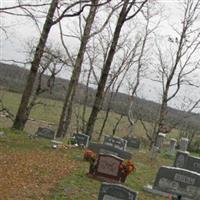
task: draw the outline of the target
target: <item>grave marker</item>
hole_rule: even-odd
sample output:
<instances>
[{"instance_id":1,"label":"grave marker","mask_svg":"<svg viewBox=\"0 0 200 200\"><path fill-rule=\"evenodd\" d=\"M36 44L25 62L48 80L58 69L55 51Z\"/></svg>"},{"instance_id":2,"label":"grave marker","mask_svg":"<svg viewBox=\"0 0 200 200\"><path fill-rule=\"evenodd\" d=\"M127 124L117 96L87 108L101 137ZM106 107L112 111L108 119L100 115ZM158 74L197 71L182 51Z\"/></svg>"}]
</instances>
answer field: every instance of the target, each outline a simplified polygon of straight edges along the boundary
<instances>
[{"instance_id":1,"label":"grave marker","mask_svg":"<svg viewBox=\"0 0 200 200\"><path fill-rule=\"evenodd\" d=\"M157 137L156 145L154 146L156 146L161 150L163 146L164 140L166 136L167 135L163 133L159 133Z\"/></svg>"},{"instance_id":2,"label":"grave marker","mask_svg":"<svg viewBox=\"0 0 200 200\"><path fill-rule=\"evenodd\" d=\"M134 149L139 149L140 147L140 140L138 138L126 136L122 138L126 139L124 140L127 140L127 147L136 148Z\"/></svg>"},{"instance_id":3,"label":"grave marker","mask_svg":"<svg viewBox=\"0 0 200 200\"><path fill-rule=\"evenodd\" d=\"M85 134L81 133L77 133L73 135L75 138L76 143L80 146L83 147L88 147L89 141L89 136Z\"/></svg>"},{"instance_id":4,"label":"grave marker","mask_svg":"<svg viewBox=\"0 0 200 200\"><path fill-rule=\"evenodd\" d=\"M103 182L101 185L100 191L99 193L98 200L136 200L137 196L137 193L129 188L120 184L107 183Z\"/></svg>"},{"instance_id":5,"label":"grave marker","mask_svg":"<svg viewBox=\"0 0 200 200\"><path fill-rule=\"evenodd\" d=\"M39 127L35 135L39 137L42 137L48 139L54 139L55 137L55 131L51 129L47 128Z\"/></svg>"},{"instance_id":6,"label":"grave marker","mask_svg":"<svg viewBox=\"0 0 200 200\"><path fill-rule=\"evenodd\" d=\"M123 150L126 150L127 142L125 139L118 137L110 136L106 135L105 134L104 139L103 145L104 144L115 147L115 148Z\"/></svg>"},{"instance_id":7,"label":"grave marker","mask_svg":"<svg viewBox=\"0 0 200 200\"><path fill-rule=\"evenodd\" d=\"M168 152L169 155L174 155L177 141L175 138L171 138L170 140L170 144Z\"/></svg>"},{"instance_id":8,"label":"grave marker","mask_svg":"<svg viewBox=\"0 0 200 200\"><path fill-rule=\"evenodd\" d=\"M177 167L185 169L199 173L200 173L200 158L198 157L192 156L187 152L177 151L176 157L174 163L173 167Z\"/></svg>"},{"instance_id":9,"label":"grave marker","mask_svg":"<svg viewBox=\"0 0 200 200\"><path fill-rule=\"evenodd\" d=\"M160 168L158 172L152 188L150 187L146 187L144 188L145 190L150 192L159 194L164 196L168 196L170 194L175 195L173 196L180 195L181 195L189 200L200 199L200 174L195 172L194 172L184 169L172 167L166 167L164 166Z\"/></svg>"},{"instance_id":10,"label":"grave marker","mask_svg":"<svg viewBox=\"0 0 200 200\"><path fill-rule=\"evenodd\" d=\"M0 131L0 137L4 136L6 134L2 131Z\"/></svg>"},{"instance_id":11,"label":"grave marker","mask_svg":"<svg viewBox=\"0 0 200 200\"><path fill-rule=\"evenodd\" d=\"M119 169L120 164L124 161L121 158L114 155L104 154L99 154L95 163L91 165L89 171L89 175L93 175L92 176L105 181L110 182L124 182L126 177L122 176L121 172L120 174L120 167Z\"/></svg>"},{"instance_id":12,"label":"grave marker","mask_svg":"<svg viewBox=\"0 0 200 200\"><path fill-rule=\"evenodd\" d=\"M130 160L132 158L132 154L129 152L115 148L112 146L107 145L103 144L93 143L90 142L88 146L88 150L89 149L98 154L101 153L103 153L112 154L127 160L128 159Z\"/></svg>"},{"instance_id":13,"label":"grave marker","mask_svg":"<svg viewBox=\"0 0 200 200\"><path fill-rule=\"evenodd\" d=\"M187 151L189 140L188 138L181 138L179 144L179 149L182 151Z\"/></svg>"}]
</instances>

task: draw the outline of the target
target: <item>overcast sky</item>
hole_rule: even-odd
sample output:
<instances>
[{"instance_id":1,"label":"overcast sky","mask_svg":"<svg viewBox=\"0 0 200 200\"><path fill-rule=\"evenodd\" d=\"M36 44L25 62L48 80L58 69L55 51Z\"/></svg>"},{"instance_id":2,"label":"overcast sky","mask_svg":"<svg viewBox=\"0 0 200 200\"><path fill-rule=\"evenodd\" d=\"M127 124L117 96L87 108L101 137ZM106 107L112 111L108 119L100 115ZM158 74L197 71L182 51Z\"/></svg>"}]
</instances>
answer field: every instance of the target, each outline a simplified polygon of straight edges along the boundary
<instances>
[{"instance_id":1,"label":"overcast sky","mask_svg":"<svg viewBox=\"0 0 200 200\"><path fill-rule=\"evenodd\" d=\"M1 26L3 25L6 29L7 33L6 34L0 29L0 38L1 36L0 45L0 61L11 60L23 61L27 56L26 52L28 51L27 42L33 41L37 39L39 35L38 30L35 25L31 20L26 19L22 17L17 17L7 15L3 16L0 16L0 20ZM173 0L160 0L160 1L164 7L164 11L163 15L165 19L160 28L159 29L159 35L169 35L173 34L173 30L170 27L170 25L176 25L178 19L182 11L177 7L177 1ZM149 80L145 79L140 86L139 95L141 97L158 102L160 101L160 84L153 82L149 82ZM60 46L59 32L57 27L55 26L51 31L49 40L56 45ZM183 99L182 95L188 92L188 88L183 88L181 94L177 96L176 100L170 103L171 106L180 108L181 106L180 99ZM10 5L15 1L9 0L0 0L0 6L2 7L6 5ZM200 93L199 89L195 89L190 92L190 96L195 99L198 92ZM71 74L63 72L62 77L66 77L69 78ZM74 44L67 43L73 47Z\"/></svg>"}]
</instances>

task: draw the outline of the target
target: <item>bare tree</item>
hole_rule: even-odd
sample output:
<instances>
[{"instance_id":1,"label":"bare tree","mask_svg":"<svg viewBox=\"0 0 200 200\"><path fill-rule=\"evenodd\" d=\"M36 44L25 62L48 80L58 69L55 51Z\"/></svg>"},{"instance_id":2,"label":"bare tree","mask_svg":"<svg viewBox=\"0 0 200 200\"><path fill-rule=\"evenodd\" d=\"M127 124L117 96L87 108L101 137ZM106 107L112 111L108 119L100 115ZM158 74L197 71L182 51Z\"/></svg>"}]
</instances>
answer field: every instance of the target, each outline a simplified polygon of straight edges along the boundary
<instances>
[{"instance_id":1,"label":"bare tree","mask_svg":"<svg viewBox=\"0 0 200 200\"><path fill-rule=\"evenodd\" d=\"M134 59L136 55L136 51L138 47L139 43L137 40L133 47L129 47L129 46L131 42L124 40L128 43L121 43L120 48L123 48L124 53L122 59L121 57L120 61L115 61L118 63L114 63L114 67L115 67L112 71L110 76L111 76L109 81L108 79L108 83L105 90L104 96L108 96L107 98L103 98L105 99L107 108L105 112L106 112L99 135L98 140L100 140L108 118L109 116L109 112L110 112L113 101L117 95L122 84L128 72L133 65L135 61ZM112 134L114 135L119 124L123 116L122 114L119 119L117 121L113 129L113 133Z\"/></svg>"},{"instance_id":2,"label":"bare tree","mask_svg":"<svg viewBox=\"0 0 200 200\"><path fill-rule=\"evenodd\" d=\"M64 137L66 133L70 122L72 109L72 105L73 97L75 93L75 85L77 85L79 76L80 76L82 61L83 63L85 49L89 39L92 26L95 16L97 10L97 6L96 5L98 4L99 0L95 0L91 3L93 3L93 6L91 7L87 18L83 35L81 39L81 42L77 57L75 62L74 67L73 73L69 84L64 103L63 108L59 122L58 131L57 129L56 137Z\"/></svg>"},{"instance_id":3,"label":"bare tree","mask_svg":"<svg viewBox=\"0 0 200 200\"><path fill-rule=\"evenodd\" d=\"M123 26L125 22L126 21L136 16L147 2L147 0L141 2L138 9L136 6L136 10L132 15L128 16L132 9L137 3L138 2L134 1L124 0L123 5L120 13L118 19L113 36L110 49L105 63L102 70L100 80L98 86L94 104L87 125L86 134L88 134L91 138L93 131L94 127L97 116L101 108L102 103L104 94L104 91L106 83L110 69L115 53L116 48L120 37L120 33Z\"/></svg>"},{"instance_id":4,"label":"bare tree","mask_svg":"<svg viewBox=\"0 0 200 200\"><path fill-rule=\"evenodd\" d=\"M27 81L21 100L13 125L13 128L21 130L23 130L24 127L29 115L29 112L27 112L27 107L29 103L30 98L32 93L34 84L41 59L50 30L52 26L53 19L54 13L58 4L58 0L52 0L43 28L35 53L31 66L30 72L28 78L27 77Z\"/></svg>"},{"instance_id":5,"label":"bare tree","mask_svg":"<svg viewBox=\"0 0 200 200\"><path fill-rule=\"evenodd\" d=\"M196 57L196 53L199 47L200 43L199 39L200 33L200 29L196 27L195 23L198 19L200 14L199 10L200 6L200 2L196 1L186 0L183 4L183 17L181 22L181 26L182 26L180 31L173 27L177 35L177 36L167 38L170 45L170 54L167 53L165 49L161 49L160 45L157 43L158 56L159 60L159 75L161 78L162 90L162 97L161 104L153 136L153 142L156 143L159 132L169 132L171 128L167 124L166 117L168 112L167 108L169 101L173 99L178 93L182 85L188 85L195 86L192 80L189 79L189 75L193 73L198 69L200 60ZM165 56L169 54L169 58Z\"/></svg>"},{"instance_id":6,"label":"bare tree","mask_svg":"<svg viewBox=\"0 0 200 200\"><path fill-rule=\"evenodd\" d=\"M29 112L27 112L27 108L29 104L31 96L33 91L33 87L36 79L37 73L39 66L44 50L48 37L50 31L53 26L54 25L60 22L63 18L68 17L72 17L77 16L87 7L91 7L92 5L90 1L91 0L80 1L76 1L69 4L61 1L56 0L52 0L49 4L50 6L48 12L46 16L45 22L43 26L38 44L36 49L35 54L31 63L31 67L29 75L27 79L27 81L21 100L13 125L13 128L18 129L23 129L28 118ZM55 14L56 9L60 9L61 10L61 14L60 15L56 17ZM35 20L34 15L31 15L31 14L27 8L25 9L20 5L20 7L30 14L33 19ZM31 7L31 3L30 6L26 5L27 7ZM15 9L13 8L15 7L11 8L9 9ZM3 12L9 12L7 11L3 10L5 11ZM81 7L79 6L81 3Z\"/></svg>"},{"instance_id":7,"label":"bare tree","mask_svg":"<svg viewBox=\"0 0 200 200\"><path fill-rule=\"evenodd\" d=\"M58 137L64 137L66 134L71 120L72 106L73 101L78 83L81 71L82 64L84 59L84 56L87 44L90 38L99 33L105 26L108 22L111 16L111 15L115 9L112 9L112 10L111 14L109 14L107 19L100 30L92 34L91 33L92 27L97 10L100 5L103 6L101 5L107 4L107 2L101 3L99 3L99 0L92 0L92 5L89 11L86 21L83 34L81 38L81 41L77 56L75 62L73 65L74 68L72 74L68 87L61 115L58 128L56 135Z\"/></svg>"}]
</instances>

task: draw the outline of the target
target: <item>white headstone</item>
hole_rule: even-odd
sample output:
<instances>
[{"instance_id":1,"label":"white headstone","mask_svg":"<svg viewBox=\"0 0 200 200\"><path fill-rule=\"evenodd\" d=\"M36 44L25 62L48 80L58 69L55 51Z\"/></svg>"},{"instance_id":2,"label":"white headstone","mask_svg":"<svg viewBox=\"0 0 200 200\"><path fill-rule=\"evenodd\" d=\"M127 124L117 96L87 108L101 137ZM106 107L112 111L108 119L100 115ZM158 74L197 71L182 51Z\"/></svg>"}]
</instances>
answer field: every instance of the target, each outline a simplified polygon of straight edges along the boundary
<instances>
[{"instance_id":1,"label":"white headstone","mask_svg":"<svg viewBox=\"0 0 200 200\"><path fill-rule=\"evenodd\" d=\"M175 151L176 143L177 145L177 140L175 138L171 138L170 141L169 151L169 155L174 155Z\"/></svg>"},{"instance_id":2,"label":"white headstone","mask_svg":"<svg viewBox=\"0 0 200 200\"><path fill-rule=\"evenodd\" d=\"M162 149L165 137L166 137L166 134L162 133L159 133L157 139L156 146L160 149Z\"/></svg>"},{"instance_id":3,"label":"white headstone","mask_svg":"<svg viewBox=\"0 0 200 200\"><path fill-rule=\"evenodd\" d=\"M0 137L5 135L6 134L2 131L0 131Z\"/></svg>"},{"instance_id":4,"label":"white headstone","mask_svg":"<svg viewBox=\"0 0 200 200\"><path fill-rule=\"evenodd\" d=\"M159 152L159 148L157 146L153 146L150 152L150 158L151 160L155 160L156 159Z\"/></svg>"}]
</instances>

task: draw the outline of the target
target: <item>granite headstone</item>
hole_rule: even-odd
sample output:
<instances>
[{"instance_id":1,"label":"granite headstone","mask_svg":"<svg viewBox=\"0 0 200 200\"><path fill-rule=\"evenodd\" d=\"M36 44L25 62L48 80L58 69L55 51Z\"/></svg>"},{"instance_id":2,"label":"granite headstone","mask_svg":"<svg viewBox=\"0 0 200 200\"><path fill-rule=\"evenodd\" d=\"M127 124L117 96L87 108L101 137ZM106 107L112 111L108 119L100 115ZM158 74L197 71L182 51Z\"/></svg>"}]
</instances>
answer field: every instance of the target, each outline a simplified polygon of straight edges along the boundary
<instances>
[{"instance_id":1,"label":"granite headstone","mask_svg":"<svg viewBox=\"0 0 200 200\"><path fill-rule=\"evenodd\" d=\"M137 193L131 189L123 185L119 184L107 183L103 182L101 185L101 187L99 193L98 200L136 200L137 196Z\"/></svg>"},{"instance_id":2,"label":"granite headstone","mask_svg":"<svg viewBox=\"0 0 200 200\"><path fill-rule=\"evenodd\" d=\"M127 147L134 148L135 149L139 149L140 147L140 140L138 138L134 137L133 137L126 136L122 138L126 140L127 140Z\"/></svg>"},{"instance_id":3,"label":"granite headstone","mask_svg":"<svg viewBox=\"0 0 200 200\"><path fill-rule=\"evenodd\" d=\"M35 135L38 137L40 137L48 139L54 139L55 137L55 131L51 129L47 128L39 127Z\"/></svg>"},{"instance_id":4,"label":"granite headstone","mask_svg":"<svg viewBox=\"0 0 200 200\"><path fill-rule=\"evenodd\" d=\"M176 195L181 195L190 199L200 199L200 174L195 172L194 172L184 169L172 167L166 167L164 166L159 169L152 189Z\"/></svg>"},{"instance_id":5,"label":"granite headstone","mask_svg":"<svg viewBox=\"0 0 200 200\"><path fill-rule=\"evenodd\" d=\"M93 151L98 154L101 153L105 153L115 155L122 158L123 159L130 159L132 158L132 154L129 152L112 147L114 146L105 145L107 144L102 144L94 143L90 142L88 148L89 149Z\"/></svg>"},{"instance_id":6,"label":"granite headstone","mask_svg":"<svg viewBox=\"0 0 200 200\"><path fill-rule=\"evenodd\" d=\"M78 145L82 147L88 147L89 141L89 136L85 134L81 133L76 133L75 135L74 133L75 140Z\"/></svg>"},{"instance_id":7,"label":"granite headstone","mask_svg":"<svg viewBox=\"0 0 200 200\"><path fill-rule=\"evenodd\" d=\"M177 167L185 169L199 173L200 173L200 157L191 156L189 153L190 152L177 151L176 157L174 163L173 167Z\"/></svg>"},{"instance_id":8,"label":"granite headstone","mask_svg":"<svg viewBox=\"0 0 200 200\"><path fill-rule=\"evenodd\" d=\"M125 150L126 150L127 142L125 139L118 137L110 136L106 135L104 136L104 140L103 144L109 145L114 147L118 149Z\"/></svg>"},{"instance_id":9,"label":"granite headstone","mask_svg":"<svg viewBox=\"0 0 200 200\"><path fill-rule=\"evenodd\" d=\"M189 142L189 139L187 138L181 138L179 144L179 150L183 151L187 151L188 146Z\"/></svg>"}]
</instances>

